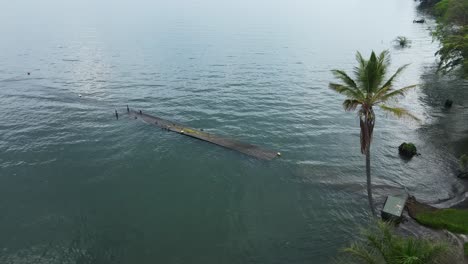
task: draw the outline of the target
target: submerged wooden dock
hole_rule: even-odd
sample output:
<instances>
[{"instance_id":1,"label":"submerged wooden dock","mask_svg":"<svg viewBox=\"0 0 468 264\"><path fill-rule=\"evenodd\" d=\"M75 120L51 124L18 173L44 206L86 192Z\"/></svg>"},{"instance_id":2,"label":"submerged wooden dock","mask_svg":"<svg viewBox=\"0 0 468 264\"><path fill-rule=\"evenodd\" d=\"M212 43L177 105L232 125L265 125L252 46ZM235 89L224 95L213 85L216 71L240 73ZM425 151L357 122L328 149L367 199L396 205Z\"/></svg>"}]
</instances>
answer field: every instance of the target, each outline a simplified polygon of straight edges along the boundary
<instances>
[{"instance_id":1,"label":"submerged wooden dock","mask_svg":"<svg viewBox=\"0 0 468 264\"><path fill-rule=\"evenodd\" d=\"M128 110L127 113L131 118L140 119L148 123L170 131L201 140L227 148L231 149L256 158L264 160L271 160L281 155L280 153L272 150L264 149L258 146L223 137L185 126L181 124L167 120L138 111Z\"/></svg>"}]
</instances>

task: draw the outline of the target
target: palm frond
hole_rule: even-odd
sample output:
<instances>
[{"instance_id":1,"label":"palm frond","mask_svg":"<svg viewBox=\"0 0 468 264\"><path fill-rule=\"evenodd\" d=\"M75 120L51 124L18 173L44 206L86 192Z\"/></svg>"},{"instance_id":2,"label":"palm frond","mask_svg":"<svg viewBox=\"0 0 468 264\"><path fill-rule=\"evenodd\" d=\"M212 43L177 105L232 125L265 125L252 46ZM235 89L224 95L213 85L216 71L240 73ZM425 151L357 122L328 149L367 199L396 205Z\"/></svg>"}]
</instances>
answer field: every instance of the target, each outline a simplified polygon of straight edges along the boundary
<instances>
[{"instance_id":1,"label":"palm frond","mask_svg":"<svg viewBox=\"0 0 468 264\"><path fill-rule=\"evenodd\" d=\"M384 255L385 251L385 246L386 248L385 241L384 242L382 238L380 234L373 232L368 232L364 234L368 245L377 250L380 254Z\"/></svg>"},{"instance_id":2,"label":"palm frond","mask_svg":"<svg viewBox=\"0 0 468 264\"><path fill-rule=\"evenodd\" d=\"M443 243L438 243L434 245L431 245L430 250L427 251L425 255L425 259L428 263L429 260L434 260L439 263L439 260L445 260L449 259L451 255L456 255L453 248L451 247L446 243L441 242Z\"/></svg>"},{"instance_id":3,"label":"palm frond","mask_svg":"<svg viewBox=\"0 0 468 264\"><path fill-rule=\"evenodd\" d=\"M338 79L342 81L344 83L349 86L357 89L357 86L353 79L347 75L344 71L334 69L336 70L332 70L332 74Z\"/></svg>"},{"instance_id":4,"label":"palm frond","mask_svg":"<svg viewBox=\"0 0 468 264\"><path fill-rule=\"evenodd\" d=\"M346 111L351 111L355 110L358 106L362 104L362 101L357 100L353 99L345 99L343 103L343 107L345 110Z\"/></svg>"},{"instance_id":5,"label":"palm frond","mask_svg":"<svg viewBox=\"0 0 468 264\"><path fill-rule=\"evenodd\" d=\"M367 61L363 58L362 54L358 51L356 53L356 60L358 61L359 65L361 68L365 68L365 66L367 63Z\"/></svg>"},{"instance_id":6,"label":"palm frond","mask_svg":"<svg viewBox=\"0 0 468 264\"><path fill-rule=\"evenodd\" d=\"M411 237L407 237L396 234L391 223L386 223L378 220L377 225L373 225L367 229L362 233L363 237L349 247L343 250L348 256L348 261L343 263L376 263L380 264L384 263L393 264L420 264L453 263L459 263L459 257L455 250L459 250L449 247L448 241L435 241Z\"/></svg>"},{"instance_id":7,"label":"palm frond","mask_svg":"<svg viewBox=\"0 0 468 264\"><path fill-rule=\"evenodd\" d=\"M381 221L377 221L377 227L378 229L382 234L383 239L388 243L391 243L394 237L392 233L393 230L391 225L387 222Z\"/></svg>"},{"instance_id":8,"label":"palm frond","mask_svg":"<svg viewBox=\"0 0 468 264\"><path fill-rule=\"evenodd\" d=\"M362 81L366 75L365 68L366 70L367 60L363 58L362 54L358 51L356 53L356 61L358 62L358 66L355 66L354 69L354 74L357 81L358 83L359 81L359 87L365 91L367 91L365 83Z\"/></svg>"},{"instance_id":9,"label":"palm frond","mask_svg":"<svg viewBox=\"0 0 468 264\"><path fill-rule=\"evenodd\" d=\"M365 66L365 70L361 73L360 80L362 84L364 84L366 90L369 96L377 91L385 76L389 62L389 55L388 51L383 51L377 56L373 50L371 55Z\"/></svg>"},{"instance_id":10,"label":"palm frond","mask_svg":"<svg viewBox=\"0 0 468 264\"><path fill-rule=\"evenodd\" d=\"M365 96L361 90L357 85L355 81L348 75L344 71L334 69L336 70L332 70L332 73L335 77L336 78L340 80L346 85L353 89L357 95L354 97L365 98Z\"/></svg>"},{"instance_id":11,"label":"palm frond","mask_svg":"<svg viewBox=\"0 0 468 264\"><path fill-rule=\"evenodd\" d=\"M344 71L340 70L332 70L332 73L338 82L329 84L329 88L347 97L343 104L345 111L351 111L361 106L358 114L360 118L361 134L361 152L365 154L371 143L373 130L375 123L375 117L372 108L374 105L381 106L381 109L398 117L409 117L416 120L420 120L405 109L386 106L386 102L399 96L403 95L409 90L417 86L415 85L407 86L397 90L393 89L393 82L408 65L404 65L400 67L388 79L384 80L390 63L390 54L388 50L384 50L377 55L373 50L368 60L365 59L360 52L356 52L356 60L358 63L354 70L354 79Z\"/></svg>"},{"instance_id":12,"label":"palm frond","mask_svg":"<svg viewBox=\"0 0 468 264\"><path fill-rule=\"evenodd\" d=\"M388 87L383 87L378 90L373 96L371 102L374 104L379 102L380 100L381 102L381 98L390 91L391 91L392 87L390 86L386 86Z\"/></svg>"},{"instance_id":13,"label":"palm frond","mask_svg":"<svg viewBox=\"0 0 468 264\"><path fill-rule=\"evenodd\" d=\"M353 257L363 262L363 263L372 264L376 264L380 263L378 256L372 251L365 247L364 245L356 243L353 243L350 247L346 248L342 251L349 254Z\"/></svg>"},{"instance_id":14,"label":"palm frond","mask_svg":"<svg viewBox=\"0 0 468 264\"><path fill-rule=\"evenodd\" d=\"M386 106L387 105L380 104L379 107L384 111L394 115L397 117L401 118L403 117L407 117L417 121L419 121L421 120L412 114L407 110L403 108Z\"/></svg>"},{"instance_id":15,"label":"palm frond","mask_svg":"<svg viewBox=\"0 0 468 264\"><path fill-rule=\"evenodd\" d=\"M381 98L375 98L376 100L374 101L379 102L385 102L397 96L402 96L406 94L409 90L417 87L419 85L410 85L388 93L381 95L378 96Z\"/></svg>"},{"instance_id":16,"label":"palm frond","mask_svg":"<svg viewBox=\"0 0 468 264\"><path fill-rule=\"evenodd\" d=\"M388 50L384 50L379 54L378 58L379 60L379 64L383 65L387 67L389 66L391 61L390 52Z\"/></svg>"},{"instance_id":17,"label":"palm frond","mask_svg":"<svg viewBox=\"0 0 468 264\"><path fill-rule=\"evenodd\" d=\"M399 75L405 68L409 66L409 64L406 64L398 68L396 72L392 75L382 87L382 88L387 87L391 87L395 78L399 76Z\"/></svg>"},{"instance_id":18,"label":"palm frond","mask_svg":"<svg viewBox=\"0 0 468 264\"><path fill-rule=\"evenodd\" d=\"M348 98L353 99L361 99L362 95L357 91L356 90L349 87L348 86L336 83L329 83L329 88L334 91L347 96Z\"/></svg>"},{"instance_id":19,"label":"palm frond","mask_svg":"<svg viewBox=\"0 0 468 264\"><path fill-rule=\"evenodd\" d=\"M390 54L388 50L385 50L381 52L377 58L377 67L376 72L378 73L377 76L375 86L375 90L377 90L380 85L383 81L383 80L387 73L387 69L390 63Z\"/></svg>"},{"instance_id":20,"label":"palm frond","mask_svg":"<svg viewBox=\"0 0 468 264\"><path fill-rule=\"evenodd\" d=\"M399 36L393 41L396 43L402 48L409 47L412 41L407 38L408 37L403 36Z\"/></svg>"},{"instance_id":21,"label":"palm frond","mask_svg":"<svg viewBox=\"0 0 468 264\"><path fill-rule=\"evenodd\" d=\"M363 77L362 75L361 78L361 82L365 84L365 88L368 94L372 93L374 89L376 81L378 78L378 70L377 72L378 65L377 58L374 51L372 51L370 58L367 62Z\"/></svg>"},{"instance_id":22,"label":"palm frond","mask_svg":"<svg viewBox=\"0 0 468 264\"><path fill-rule=\"evenodd\" d=\"M378 88L383 81L383 80L387 73L387 69L390 63L390 54L388 50L385 50L381 52L377 58L376 69L374 70L376 78L373 84L373 92L377 92Z\"/></svg>"}]
</instances>

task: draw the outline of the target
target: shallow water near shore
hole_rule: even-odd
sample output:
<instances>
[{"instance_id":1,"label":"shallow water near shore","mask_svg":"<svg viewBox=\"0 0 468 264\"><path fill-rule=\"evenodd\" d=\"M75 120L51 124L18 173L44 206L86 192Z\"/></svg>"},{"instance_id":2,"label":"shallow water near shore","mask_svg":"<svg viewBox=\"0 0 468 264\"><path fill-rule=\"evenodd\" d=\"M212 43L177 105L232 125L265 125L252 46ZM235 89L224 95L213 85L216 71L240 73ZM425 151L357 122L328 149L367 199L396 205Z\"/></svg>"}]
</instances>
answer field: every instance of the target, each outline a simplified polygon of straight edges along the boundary
<instances>
[{"instance_id":1,"label":"shallow water near shore","mask_svg":"<svg viewBox=\"0 0 468 264\"><path fill-rule=\"evenodd\" d=\"M467 82L438 77L434 74L436 45L427 29L434 23L412 24L413 19L419 17L413 1L362 0L309 3L305 1L217 2L184 1L177 3L119 2L106 5L83 0L69 6L50 0L40 3L8 3L0 12L0 104L3 109L0 115L0 263L329 263L341 247L347 244L369 216L365 187L364 157L360 153L358 120L355 113L345 113L341 106L343 98L326 88L333 79L330 70L336 68L352 72L356 49L366 56L372 51L391 50L393 70L406 63L412 63L398 81L399 86L420 83L421 87L409 93L400 103L421 118L421 123L400 120L378 113L372 149L372 166L376 200L381 203L387 194L404 194L405 189L423 201L456 202L465 188L455 177L457 166L456 156L466 148L467 114ZM124 113L126 104L153 115L282 152L282 158L267 162L254 159L236 152L155 128L137 120L113 117L114 110ZM408 162L399 158L397 148L403 141L415 143L421 155ZM398 35L406 36L413 41L409 49L396 49L392 40ZM454 98L454 107L448 111L442 108L446 96Z\"/></svg>"}]
</instances>

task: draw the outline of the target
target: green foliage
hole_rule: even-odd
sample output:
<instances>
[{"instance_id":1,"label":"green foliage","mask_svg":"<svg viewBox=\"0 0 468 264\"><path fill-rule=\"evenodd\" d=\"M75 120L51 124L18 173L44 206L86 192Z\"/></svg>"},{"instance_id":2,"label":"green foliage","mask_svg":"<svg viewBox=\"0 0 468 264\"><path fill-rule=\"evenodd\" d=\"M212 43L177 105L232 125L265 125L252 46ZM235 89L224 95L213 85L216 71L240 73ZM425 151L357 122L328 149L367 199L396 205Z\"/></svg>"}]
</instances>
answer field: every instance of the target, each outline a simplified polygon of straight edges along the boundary
<instances>
[{"instance_id":1,"label":"green foliage","mask_svg":"<svg viewBox=\"0 0 468 264\"><path fill-rule=\"evenodd\" d=\"M406 37L402 36L398 36L394 41L395 42L402 48L409 47L411 43L411 41Z\"/></svg>"},{"instance_id":2,"label":"green foliage","mask_svg":"<svg viewBox=\"0 0 468 264\"><path fill-rule=\"evenodd\" d=\"M425 8L431 8L435 6L440 0L419 0L420 4L420 7Z\"/></svg>"},{"instance_id":3,"label":"green foliage","mask_svg":"<svg viewBox=\"0 0 468 264\"><path fill-rule=\"evenodd\" d=\"M449 245L445 242L420 239L409 237L403 237L395 234L393 227L389 224L382 222L377 222L377 225L362 232L362 241L354 242L350 247L343 249L347 256L345 263L390 264L409 264L456 263L456 257Z\"/></svg>"},{"instance_id":4,"label":"green foliage","mask_svg":"<svg viewBox=\"0 0 468 264\"><path fill-rule=\"evenodd\" d=\"M464 252L465 256L468 256L468 242L464 244Z\"/></svg>"},{"instance_id":5,"label":"green foliage","mask_svg":"<svg viewBox=\"0 0 468 264\"><path fill-rule=\"evenodd\" d=\"M406 116L416 118L403 108L389 107L386 103L394 101L399 96L403 96L409 90L416 87L416 85L412 85L398 89L393 89L393 84L398 75L409 65L405 65L401 67L384 82L390 62L390 56L388 51L383 51L377 56L373 51L368 61L362 57L361 53L357 52L356 57L358 64L354 69L354 79L341 70L333 70L332 73L341 83L330 83L329 88L348 97L343 103L343 106L346 111L353 111L360 106L359 116L366 114L367 110L375 106L379 106L382 110L400 117Z\"/></svg>"},{"instance_id":6,"label":"green foliage","mask_svg":"<svg viewBox=\"0 0 468 264\"><path fill-rule=\"evenodd\" d=\"M399 153L402 155L409 157L411 157L417 154L417 150L416 146L412 143L408 143L404 142L399 147Z\"/></svg>"},{"instance_id":7,"label":"green foliage","mask_svg":"<svg viewBox=\"0 0 468 264\"><path fill-rule=\"evenodd\" d=\"M439 17L443 17L447 12L449 6L450 0L443 0L434 5L434 14Z\"/></svg>"},{"instance_id":8,"label":"green foliage","mask_svg":"<svg viewBox=\"0 0 468 264\"><path fill-rule=\"evenodd\" d=\"M468 24L468 16L465 14L468 14L468 1L464 0L443 0L435 5L434 9L434 13L438 18L440 22L448 23L452 23L456 25L462 26Z\"/></svg>"},{"instance_id":9,"label":"green foliage","mask_svg":"<svg viewBox=\"0 0 468 264\"><path fill-rule=\"evenodd\" d=\"M455 27L451 27L441 23L433 33L434 36L439 39L442 45L436 54L440 56L439 69L443 72L448 72L458 67L463 67L465 74L468 74L468 26Z\"/></svg>"},{"instance_id":10,"label":"green foliage","mask_svg":"<svg viewBox=\"0 0 468 264\"><path fill-rule=\"evenodd\" d=\"M435 210L437 211L425 212L421 213L416 216L416 220L422 224L438 229L445 229L455 233L459 233L468 234L468 210L447 209Z\"/></svg>"},{"instance_id":11,"label":"green foliage","mask_svg":"<svg viewBox=\"0 0 468 264\"><path fill-rule=\"evenodd\" d=\"M394 89L393 85L394 81L407 66L407 64L397 69L397 71L386 80L387 73L390 62L390 56L388 51L384 51L377 55L372 51L369 59L364 59L359 51L355 54L358 64L354 69L354 79L350 77L347 73L341 70L332 70L332 73L339 82L329 84L329 89L346 96L343 105L345 111L353 111L359 108L358 113L360 121L360 135L361 153L366 155L366 172L368 197L371 210L373 215L375 215L375 210L373 204L371 179L370 168L370 148L375 121L374 107L378 107L385 112L393 114L399 117L408 117L418 119L405 109L399 107L389 106L388 103L403 95L409 90L417 86L415 85L408 86L398 89Z\"/></svg>"},{"instance_id":12,"label":"green foliage","mask_svg":"<svg viewBox=\"0 0 468 264\"><path fill-rule=\"evenodd\" d=\"M442 0L433 7L433 12L436 16L438 21L438 26L433 32L434 36L441 41L442 46L436 54L440 56L439 69L443 72L447 72L459 67L463 68L466 75L468 78L468 0Z\"/></svg>"},{"instance_id":13,"label":"green foliage","mask_svg":"<svg viewBox=\"0 0 468 264\"><path fill-rule=\"evenodd\" d=\"M468 170L468 154L463 154L460 158L460 165L462 170Z\"/></svg>"}]
</instances>

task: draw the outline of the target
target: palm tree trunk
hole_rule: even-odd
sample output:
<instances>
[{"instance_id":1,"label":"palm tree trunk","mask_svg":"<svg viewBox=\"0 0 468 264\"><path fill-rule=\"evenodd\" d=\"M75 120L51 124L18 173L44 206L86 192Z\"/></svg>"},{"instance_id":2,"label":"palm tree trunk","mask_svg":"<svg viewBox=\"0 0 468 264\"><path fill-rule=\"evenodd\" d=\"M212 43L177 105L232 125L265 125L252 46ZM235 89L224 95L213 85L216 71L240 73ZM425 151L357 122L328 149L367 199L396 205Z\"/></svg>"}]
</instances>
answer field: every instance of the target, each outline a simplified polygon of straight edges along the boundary
<instances>
[{"instance_id":1,"label":"palm tree trunk","mask_svg":"<svg viewBox=\"0 0 468 264\"><path fill-rule=\"evenodd\" d=\"M367 187L368 199L371 210L373 216L376 216L373 199L372 192L371 174L370 167L370 144L369 144L366 150L365 157L366 155L366 169L367 183Z\"/></svg>"}]
</instances>

